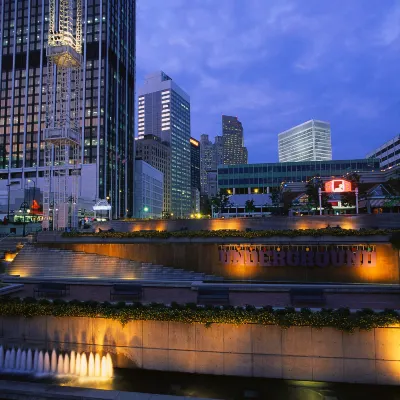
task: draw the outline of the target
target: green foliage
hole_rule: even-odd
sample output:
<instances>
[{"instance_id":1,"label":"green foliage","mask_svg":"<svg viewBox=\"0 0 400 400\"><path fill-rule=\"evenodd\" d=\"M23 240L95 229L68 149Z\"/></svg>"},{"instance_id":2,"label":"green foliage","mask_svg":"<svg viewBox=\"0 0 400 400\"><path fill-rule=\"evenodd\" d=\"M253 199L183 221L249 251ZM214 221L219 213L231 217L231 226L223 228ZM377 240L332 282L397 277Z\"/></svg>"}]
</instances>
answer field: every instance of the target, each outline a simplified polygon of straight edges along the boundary
<instances>
[{"instance_id":1,"label":"green foliage","mask_svg":"<svg viewBox=\"0 0 400 400\"><path fill-rule=\"evenodd\" d=\"M252 306L240 307L215 307L211 306L203 307L192 304L183 305L175 303L170 306L154 303L149 305L137 304L130 305L122 302L115 304L106 303L72 301L68 302L62 301L42 301L34 302L16 298L6 298L0 304L0 316L23 316L28 318L42 316L104 318L119 321L123 325L130 321L138 320L171 321L185 323L199 323L208 326L216 323L240 325L245 324L276 325L286 328L294 326L310 326L316 328L331 327L348 332L353 332L358 329L365 330L370 330L374 328L391 326L400 323L400 317L398 313L392 310L386 310L382 312L375 312L369 309L351 313L348 309L328 310L324 309L314 312L308 309L297 311L292 308L274 310L271 306L256 308Z\"/></svg>"},{"instance_id":2,"label":"green foliage","mask_svg":"<svg viewBox=\"0 0 400 400\"><path fill-rule=\"evenodd\" d=\"M316 212L319 207L319 188L324 189L324 184L320 176L316 176L308 181L306 185L306 194L308 198L307 208L310 211L314 209ZM328 210L332 208L331 204L328 201L329 197L326 193L322 193L321 196L322 207L324 210Z\"/></svg>"},{"instance_id":3,"label":"green foliage","mask_svg":"<svg viewBox=\"0 0 400 400\"><path fill-rule=\"evenodd\" d=\"M282 237L290 237L288 238L303 236L321 237L324 236L338 236L342 237L351 236L373 236L380 235L387 236L400 231L399 230L381 229L362 229L358 230L350 229L328 228L322 229L307 229L285 230L255 230L251 231L227 230L197 231L145 231L123 232L101 232L97 233L89 232L64 232L62 236L67 238L80 237L91 237L119 239L136 238L160 239L179 238L244 238L248 239L259 238Z\"/></svg>"},{"instance_id":4,"label":"green foliage","mask_svg":"<svg viewBox=\"0 0 400 400\"><path fill-rule=\"evenodd\" d=\"M252 199L250 200L246 200L245 205L245 211L246 213L250 213L254 212L256 208L255 209L254 200Z\"/></svg>"},{"instance_id":5,"label":"green foliage","mask_svg":"<svg viewBox=\"0 0 400 400\"><path fill-rule=\"evenodd\" d=\"M218 213L221 212L228 207L229 203L229 196L225 190L221 189L220 190L217 195L211 199L211 203L214 208L214 211Z\"/></svg>"},{"instance_id":6,"label":"green foliage","mask_svg":"<svg viewBox=\"0 0 400 400\"><path fill-rule=\"evenodd\" d=\"M348 207L354 207L356 204L356 197L355 192L346 192L341 194L341 201L343 206ZM344 178L348 181L351 182L351 186L352 190L354 190L359 187L360 177L360 175L354 172L350 172L352 173L348 173Z\"/></svg>"}]
</instances>

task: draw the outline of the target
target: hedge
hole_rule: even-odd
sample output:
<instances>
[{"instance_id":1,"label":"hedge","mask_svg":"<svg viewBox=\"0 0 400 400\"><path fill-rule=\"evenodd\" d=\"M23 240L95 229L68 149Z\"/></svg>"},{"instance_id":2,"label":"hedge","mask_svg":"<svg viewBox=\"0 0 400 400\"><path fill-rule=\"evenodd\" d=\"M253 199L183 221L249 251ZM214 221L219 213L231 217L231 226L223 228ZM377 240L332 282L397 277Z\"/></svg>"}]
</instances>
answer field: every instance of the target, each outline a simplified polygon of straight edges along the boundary
<instances>
[{"instance_id":1,"label":"hedge","mask_svg":"<svg viewBox=\"0 0 400 400\"><path fill-rule=\"evenodd\" d=\"M169 306L154 303L147 305L137 303L130 305L122 302L114 304L109 303L85 302L74 300L67 302L60 300L49 301L32 298L21 299L17 298L5 298L0 304L0 316L16 316L31 317L44 316L105 318L119 321L123 325L130 321L139 320L168 321L187 323L200 323L209 326L215 323L226 323L238 325L247 324L277 325L283 328L288 328L294 326L310 326L315 328L332 327L345 332L353 332L358 329L363 330L370 330L374 328L392 326L400 323L400 317L398 313L392 310L386 310L382 312L376 312L370 309L366 309L353 313L344 308L335 310L325 309L313 312L305 308L297 312L294 308L274 309L268 305L259 309L252 306L242 307L227 306L223 307L203 307L192 304L181 305L174 303Z\"/></svg>"},{"instance_id":2,"label":"hedge","mask_svg":"<svg viewBox=\"0 0 400 400\"><path fill-rule=\"evenodd\" d=\"M400 231L385 229L364 229L356 230L352 229L330 228L322 229L306 229L284 230L258 230L250 231L228 230L217 230L191 231L187 230L177 231L145 231L123 232L111 232L105 231L97 233L89 232L64 232L62 237L87 237L114 238L120 239L129 238L157 238L161 239L176 238L232 238L237 237L250 239L254 238L287 237L310 236L314 237L331 236L371 236L382 235L386 236Z\"/></svg>"}]
</instances>

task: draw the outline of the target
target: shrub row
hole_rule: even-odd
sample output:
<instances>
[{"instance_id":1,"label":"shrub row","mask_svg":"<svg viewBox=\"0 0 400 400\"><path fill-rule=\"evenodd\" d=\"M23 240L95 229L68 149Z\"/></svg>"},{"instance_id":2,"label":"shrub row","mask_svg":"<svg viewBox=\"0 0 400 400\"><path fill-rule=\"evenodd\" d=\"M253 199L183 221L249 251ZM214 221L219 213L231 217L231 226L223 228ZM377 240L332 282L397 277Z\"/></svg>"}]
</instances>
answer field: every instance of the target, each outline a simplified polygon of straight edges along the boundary
<instances>
[{"instance_id":1,"label":"shrub row","mask_svg":"<svg viewBox=\"0 0 400 400\"><path fill-rule=\"evenodd\" d=\"M328 236L364 236L391 235L398 230L378 229L363 229L357 230L351 229L329 228L323 229L306 229L284 230L265 230L245 231L233 230L191 231L187 230L179 231L145 231L123 232L101 232L97 233L89 232L67 232L63 233L63 237L77 237L88 236L106 238L116 238L120 239L129 238L159 238L163 239L172 238L232 238L236 237L252 239L253 238L286 237L310 236L314 237Z\"/></svg>"},{"instance_id":2,"label":"shrub row","mask_svg":"<svg viewBox=\"0 0 400 400\"><path fill-rule=\"evenodd\" d=\"M288 328L294 326L310 326L315 328L332 327L342 331L353 332L358 329L363 330L370 330L374 328L391 326L400 323L400 317L398 313L392 310L386 310L382 312L377 312L367 309L352 313L347 309L339 309L335 310L327 309L313 312L305 308L298 311L292 308L274 309L269 306L258 308L252 306L240 307L227 306L223 307L203 307L192 304L181 305L174 303L169 306L154 303L147 305L137 303L130 305L122 302L113 304L106 302L102 303L92 302L82 302L75 300L67 302L60 300L49 301L32 298L19 299L15 298L6 298L0 304L0 316L17 316L32 317L41 316L105 318L119 321L123 325L132 320L172 321L186 323L200 323L208 326L214 323L226 323L238 325L245 324L277 325L283 328Z\"/></svg>"}]
</instances>

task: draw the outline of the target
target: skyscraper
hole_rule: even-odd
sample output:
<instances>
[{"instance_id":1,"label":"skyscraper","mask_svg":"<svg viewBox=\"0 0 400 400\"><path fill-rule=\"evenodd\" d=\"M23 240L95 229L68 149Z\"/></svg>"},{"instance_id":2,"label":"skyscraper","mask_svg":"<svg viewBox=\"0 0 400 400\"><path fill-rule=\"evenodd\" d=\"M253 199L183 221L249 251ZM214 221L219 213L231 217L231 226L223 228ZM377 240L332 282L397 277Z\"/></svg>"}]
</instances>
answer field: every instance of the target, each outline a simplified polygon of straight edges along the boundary
<instances>
[{"instance_id":1,"label":"skyscraper","mask_svg":"<svg viewBox=\"0 0 400 400\"><path fill-rule=\"evenodd\" d=\"M321 161L332 160L331 132L330 127L330 123L316 120L311 120L294 127L278 135L279 162Z\"/></svg>"},{"instance_id":2,"label":"skyscraper","mask_svg":"<svg viewBox=\"0 0 400 400\"><path fill-rule=\"evenodd\" d=\"M193 138L190 138L191 160L191 213L198 213L200 210L200 195L201 185L200 168L201 150L201 146L199 141Z\"/></svg>"},{"instance_id":3,"label":"skyscraper","mask_svg":"<svg viewBox=\"0 0 400 400\"><path fill-rule=\"evenodd\" d=\"M159 72L146 76L144 85L139 89L138 114L138 133L139 139L148 134L160 137L163 142L170 143L171 149L171 210L174 215L183 217L190 214L191 193L190 150L190 98L170 77L160 70Z\"/></svg>"},{"instance_id":4,"label":"skyscraper","mask_svg":"<svg viewBox=\"0 0 400 400\"><path fill-rule=\"evenodd\" d=\"M93 191L91 200L108 198L112 204L114 217L133 214L134 129L135 57L135 0L120 0L114 4L104 0L83 1L83 57L82 80L83 95L82 102L82 134L81 157L83 164L93 164ZM49 0L1 0L0 5L0 39L2 46L0 57L0 177L5 183L18 178L24 188L28 179L35 179L39 191L43 187L44 157L43 134L45 123L46 92L45 88L47 63L46 52L48 30ZM86 185L81 185L83 191Z\"/></svg>"},{"instance_id":5,"label":"skyscraper","mask_svg":"<svg viewBox=\"0 0 400 400\"><path fill-rule=\"evenodd\" d=\"M241 122L235 117L222 115L222 126L223 156L223 164L233 165L238 164L247 164L248 160L248 154L247 149L244 145L243 127Z\"/></svg>"},{"instance_id":6,"label":"skyscraper","mask_svg":"<svg viewBox=\"0 0 400 400\"><path fill-rule=\"evenodd\" d=\"M216 169L215 156L215 148L213 143L209 139L209 135L203 133L200 138L200 173L201 191L202 195L207 193L207 173L208 171Z\"/></svg>"},{"instance_id":7,"label":"skyscraper","mask_svg":"<svg viewBox=\"0 0 400 400\"><path fill-rule=\"evenodd\" d=\"M171 149L170 144L166 142L162 142L158 136L150 135L145 135L136 140L136 157L146 162L163 173L163 182L164 186L163 193L163 215L168 215L171 211Z\"/></svg>"}]
</instances>

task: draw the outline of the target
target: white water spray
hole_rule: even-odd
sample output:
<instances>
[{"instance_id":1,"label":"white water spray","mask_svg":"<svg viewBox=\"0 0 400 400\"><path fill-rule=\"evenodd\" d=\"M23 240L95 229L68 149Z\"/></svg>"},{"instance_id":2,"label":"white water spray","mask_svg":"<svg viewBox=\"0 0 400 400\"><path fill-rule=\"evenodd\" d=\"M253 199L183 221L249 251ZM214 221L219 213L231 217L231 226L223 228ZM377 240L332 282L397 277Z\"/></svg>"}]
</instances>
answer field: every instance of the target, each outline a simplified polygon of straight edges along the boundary
<instances>
[{"instance_id":1,"label":"white water spray","mask_svg":"<svg viewBox=\"0 0 400 400\"><path fill-rule=\"evenodd\" d=\"M43 351L19 348L5 349L0 345L0 372L47 374L56 376L73 375L81 377L98 378L113 378L113 365L110 353L102 356L98 353L76 353L74 350L69 353L58 353L53 349L51 354L47 351Z\"/></svg>"}]
</instances>

